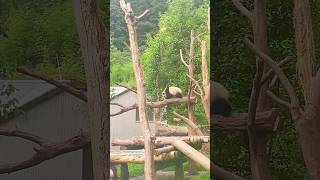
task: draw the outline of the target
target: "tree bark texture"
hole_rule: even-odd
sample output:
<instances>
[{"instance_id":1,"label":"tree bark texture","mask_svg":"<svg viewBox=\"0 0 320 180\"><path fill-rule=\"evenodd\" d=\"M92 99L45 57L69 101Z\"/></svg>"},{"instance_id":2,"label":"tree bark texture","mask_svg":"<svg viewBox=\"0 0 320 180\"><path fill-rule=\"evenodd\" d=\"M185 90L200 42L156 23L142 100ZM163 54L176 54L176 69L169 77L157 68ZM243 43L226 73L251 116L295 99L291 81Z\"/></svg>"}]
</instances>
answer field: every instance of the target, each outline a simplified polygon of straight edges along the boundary
<instances>
[{"instance_id":1,"label":"tree bark texture","mask_svg":"<svg viewBox=\"0 0 320 180\"><path fill-rule=\"evenodd\" d=\"M270 179L270 175L268 167L267 149L268 139L269 139L268 134L262 131L257 131L255 121L252 125L253 129L248 127L250 154L251 170L252 176L254 180L266 180ZM253 15L253 25L254 41L256 46L263 52L267 54L268 52L267 29L266 4L266 0L255 0L254 10ZM269 83L265 83L264 85L252 90L255 94L257 96L256 108L254 108L256 112L266 111L271 109L270 103L270 99L267 97L266 92ZM262 75L266 73L268 69L264 64L262 60L257 55L256 60L257 72L262 71L263 73L255 77L254 83L260 83L261 81ZM255 88L255 85L252 86Z\"/></svg>"},{"instance_id":2,"label":"tree bark texture","mask_svg":"<svg viewBox=\"0 0 320 180\"><path fill-rule=\"evenodd\" d=\"M95 0L73 0L76 19L77 30L79 35L81 50L85 68L87 88L88 106L90 121L91 142L94 178L96 180L105 180L109 178L109 144L110 146L109 137L109 130L110 126L109 121L109 81L108 83L109 73L107 73L109 57L108 51L109 45L109 36L106 32L101 15L100 14Z\"/></svg>"},{"instance_id":3,"label":"tree bark texture","mask_svg":"<svg viewBox=\"0 0 320 180\"><path fill-rule=\"evenodd\" d=\"M155 179L155 174L154 155L153 157L154 152L153 141L152 143L150 128L148 123L148 119L146 111L146 102L144 82L144 76L141 65L139 57L139 50L137 37L136 24L139 20L133 15L133 11L131 7L130 3L125 3L124 1L120 1L121 7L125 14L125 20L127 24L129 35L131 53L133 64L136 81L137 89L137 99L139 112L139 117L141 124L143 132L144 142L145 155L144 164L144 174L146 180L151 180Z\"/></svg>"},{"instance_id":4,"label":"tree bark texture","mask_svg":"<svg viewBox=\"0 0 320 180\"><path fill-rule=\"evenodd\" d=\"M320 179L320 124L319 120L320 114L320 97L319 93L320 87L320 71L312 78L313 70L313 63L315 59L314 38L312 28L310 4L309 0L294 0L294 19L295 39L298 59L297 66L300 83L304 92L305 104L305 111L300 115L292 110L292 115L295 121L295 126L298 132L298 138L301 145L305 162L310 174L311 179L314 180ZM294 116L295 114L299 115Z\"/></svg>"}]
</instances>

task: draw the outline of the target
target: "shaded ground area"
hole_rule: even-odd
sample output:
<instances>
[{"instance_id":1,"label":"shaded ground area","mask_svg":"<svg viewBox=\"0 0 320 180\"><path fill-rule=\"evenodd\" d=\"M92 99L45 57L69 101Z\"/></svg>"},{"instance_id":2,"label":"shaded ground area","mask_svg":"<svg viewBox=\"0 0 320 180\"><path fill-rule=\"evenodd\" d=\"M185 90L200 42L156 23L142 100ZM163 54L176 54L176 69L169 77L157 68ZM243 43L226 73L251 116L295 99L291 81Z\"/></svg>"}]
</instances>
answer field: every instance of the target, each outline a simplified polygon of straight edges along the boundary
<instances>
[{"instance_id":1,"label":"shaded ground area","mask_svg":"<svg viewBox=\"0 0 320 180\"><path fill-rule=\"evenodd\" d=\"M174 171L157 171L157 180L175 180ZM184 179L187 180L195 180L197 176L199 176L205 172L199 172L199 174L195 176L191 176L186 172L185 171ZM139 177L130 178L130 180L144 180L144 176L137 176Z\"/></svg>"}]
</instances>

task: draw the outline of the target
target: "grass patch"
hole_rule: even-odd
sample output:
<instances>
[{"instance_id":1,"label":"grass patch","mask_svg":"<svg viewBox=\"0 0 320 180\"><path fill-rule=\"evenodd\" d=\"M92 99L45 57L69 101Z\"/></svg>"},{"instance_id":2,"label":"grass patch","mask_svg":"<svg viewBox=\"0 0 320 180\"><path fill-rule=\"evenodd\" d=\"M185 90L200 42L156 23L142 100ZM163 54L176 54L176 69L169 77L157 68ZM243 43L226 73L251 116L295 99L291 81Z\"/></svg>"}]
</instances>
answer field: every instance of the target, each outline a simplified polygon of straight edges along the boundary
<instances>
[{"instance_id":1,"label":"grass patch","mask_svg":"<svg viewBox=\"0 0 320 180\"><path fill-rule=\"evenodd\" d=\"M144 164L128 164L129 176L132 177L140 176L144 174Z\"/></svg>"},{"instance_id":2,"label":"grass patch","mask_svg":"<svg viewBox=\"0 0 320 180\"><path fill-rule=\"evenodd\" d=\"M202 174L201 175L196 177L195 180L209 180L210 178L210 173L208 172L206 172Z\"/></svg>"}]
</instances>

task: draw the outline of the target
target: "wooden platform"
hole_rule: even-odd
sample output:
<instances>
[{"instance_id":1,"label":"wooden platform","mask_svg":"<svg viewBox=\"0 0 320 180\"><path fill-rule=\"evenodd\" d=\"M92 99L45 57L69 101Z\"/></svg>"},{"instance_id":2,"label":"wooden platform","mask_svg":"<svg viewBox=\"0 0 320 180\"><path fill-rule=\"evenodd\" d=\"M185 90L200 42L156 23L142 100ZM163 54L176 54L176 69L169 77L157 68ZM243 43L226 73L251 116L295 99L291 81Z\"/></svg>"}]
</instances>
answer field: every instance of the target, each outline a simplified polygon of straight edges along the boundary
<instances>
[{"instance_id":1,"label":"wooden platform","mask_svg":"<svg viewBox=\"0 0 320 180\"><path fill-rule=\"evenodd\" d=\"M143 164L144 162L145 157L144 153L144 149L140 149L142 150L110 150L110 159L111 163L134 163ZM155 162L165 161L170 160L175 160L173 159L178 158L179 154L178 151L170 151L172 152L165 153L158 155L154 155L154 158Z\"/></svg>"}]
</instances>

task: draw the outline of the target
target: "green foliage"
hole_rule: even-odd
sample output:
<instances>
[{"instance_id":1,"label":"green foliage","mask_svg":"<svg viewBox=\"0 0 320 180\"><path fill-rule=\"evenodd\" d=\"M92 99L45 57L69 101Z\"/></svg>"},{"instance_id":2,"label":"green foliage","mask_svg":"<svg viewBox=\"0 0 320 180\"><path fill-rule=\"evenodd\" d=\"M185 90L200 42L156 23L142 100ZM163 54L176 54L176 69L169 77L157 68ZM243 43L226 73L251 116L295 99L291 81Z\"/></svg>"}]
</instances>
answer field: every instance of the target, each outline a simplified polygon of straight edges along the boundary
<instances>
[{"instance_id":1,"label":"green foliage","mask_svg":"<svg viewBox=\"0 0 320 180\"><path fill-rule=\"evenodd\" d=\"M111 85L115 85L115 83L123 84L128 86L131 87L135 87L135 77L133 69L133 64L131 60L131 56L129 52L125 51L120 51L116 49L112 44L110 50L111 76L110 74Z\"/></svg>"},{"instance_id":2,"label":"green foliage","mask_svg":"<svg viewBox=\"0 0 320 180\"><path fill-rule=\"evenodd\" d=\"M167 86L171 85L180 87L183 91L183 95L187 95L189 82L187 75L186 77L187 70L180 60L179 50L182 49L185 61L188 61L188 57L190 41L190 33L192 29L197 37L199 34L199 38L208 40L207 21L207 13L209 1L197 1L197 2L190 0L173 0L168 3L168 10L160 16L160 28L158 33L153 36L148 36L147 43L147 48L141 58L143 62L147 92L148 92L152 99L158 99L163 89ZM196 79L201 79L201 57L200 44L197 40L195 43L195 75ZM196 107L196 118L199 119L199 123L205 123L204 113L200 111L203 109L199 106ZM180 106L178 109L185 111L185 106ZM177 108L167 107L169 112ZM170 119L172 118L168 117L166 118Z\"/></svg>"},{"instance_id":3,"label":"green foliage","mask_svg":"<svg viewBox=\"0 0 320 180\"><path fill-rule=\"evenodd\" d=\"M4 65L0 69L0 76L3 78L16 78L15 69L18 66L26 66L37 69L42 72L48 75L56 78L84 80L84 74L82 62L80 57L79 42L75 26L74 14L72 8L72 1L57 1L54 3L50 1L41 1L41 3L36 5L32 2L27 1L10 8L10 16L6 21L7 37L0 37L0 63Z\"/></svg>"},{"instance_id":4,"label":"green foliage","mask_svg":"<svg viewBox=\"0 0 320 180\"><path fill-rule=\"evenodd\" d=\"M144 49L146 37L147 34L155 32L158 30L159 14L160 13L166 10L167 0L131 0L125 2L130 2L134 11L135 15L137 16L144 12L146 9L150 9L149 15L140 22L138 24L138 35L139 33L138 39L139 45L141 49ZM123 12L120 7L118 0L110 0L110 25L111 35L116 38L111 40L115 47L121 51L125 49L124 42L129 42L127 27L124 18Z\"/></svg>"},{"instance_id":5,"label":"green foliage","mask_svg":"<svg viewBox=\"0 0 320 180\"><path fill-rule=\"evenodd\" d=\"M15 98L11 97L12 94L18 90L13 85L9 84L5 84L0 87L0 122L8 119L9 115L15 111L16 109L17 111L17 106L18 100Z\"/></svg>"},{"instance_id":6,"label":"green foliage","mask_svg":"<svg viewBox=\"0 0 320 180\"><path fill-rule=\"evenodd\" d=\"M142 175L143 175L144 169L144 165L142 164L128 164L128 168L130 177L136 177Z\"/></svg>"},{"instance_id":7,"label":"green foliage","mask_svg":"<svg viewBox=\"0 0 320 180\"><path fill-rule=\"evenodd\" d=\"M210 173L209 172L205 172L199 176L196 177L195 180L209 180L210 178Z\"/></svg>"}]
</instances>

